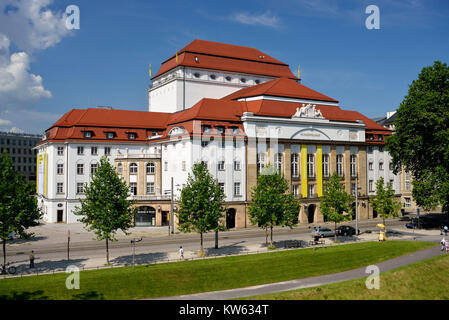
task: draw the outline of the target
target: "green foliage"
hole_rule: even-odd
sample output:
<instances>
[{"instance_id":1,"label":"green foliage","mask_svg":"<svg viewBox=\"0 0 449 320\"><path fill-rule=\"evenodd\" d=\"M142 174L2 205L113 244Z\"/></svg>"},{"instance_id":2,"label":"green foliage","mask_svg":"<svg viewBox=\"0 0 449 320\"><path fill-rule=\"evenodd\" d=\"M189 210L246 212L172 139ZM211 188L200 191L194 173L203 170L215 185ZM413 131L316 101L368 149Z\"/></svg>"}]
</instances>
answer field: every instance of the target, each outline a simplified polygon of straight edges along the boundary
<instances>
[{"instance_id":1,"label":"green foliage","mask_svg":"<svg viewBox=\"0 0 449 320\"><path fill-rule=\"evenodd\" d=\"M327 220L335 223L339 223L347 220L351 220L353 212L352 213L351 206L353 201L353 197L349 194L345 192L344 185L341 184L342 179L335 171L330 177L323 195L320 199L320 210L323 215Z\"/></svg>"},{"instance_id":2,"label":"green foliage","mask_svg":"<svg viewBox=\"0 0 449 320\"><path fill-rule=\"evenodd\" d=\"M387 184L386 189L384 185L384 180L382 176L376 183L376 195L372 202L373 208L383 219L393 217L397 217L401 208L401 203L396 199L394 191L389 183Z\"/></svg>"},{"instance_id":3,"label":"green foliage","mask_svg":"<svg viewBox=\"0 0 449 320\"><path fill-rule=\"evenodd\" d=\"M298 218L300 201L296 199L292 193L286 193L288 190L288 182L282 177L280 173L276 172L270 164L261 173L257 179L257 185L251 189L252 201L249 205L249 216L252 223L257 225L261 228L271 228L271 244L272 242L272 228L275 226L285 226L292 227L297 224Z\"/></svg>"},{"instance_id":4,"label":"green foliage","mask_svg":"<svg viewBox=\"0 0 449 320\"><path fill-rule=\"evenodd\" d=\"M444 63L437 61L431 66L423 68L417 79L413 81L406 96L397 111L395 123L395 134L386 139L386 146L391 155L396 172L399 172L402 167L413 175L413 196L419 206L430 208L441 204L444 211L449 212L449 84L449 67Z\"/></svg>"},{"instance_id":5,"label":"green foliage","mask_svg":"<svg viewBox=\"0 0 449 320\"><path fill-rule=\"evenodd\" d=\"M81 207L76 207L74 214L80 216L80 222L84 223L87 231L94 231L98 240L106 240L106 246L108 241L116 241L115 236L116 231L120 229L126 234L128 229L132 226L132 215L134 211L132 207L133 202L127 199L129 196L129 189L125 181L120 178L106 156L102 156L100 164L89 185L85 184L85 199L80 199Z\"/></svg>"},{"instance_id":6,"label":"green foliage","mask_svg":"<svg viewBox=\"0 0 449 320\"><path fill-rule=\"evenodd\" d=\"M32 184L28 183L18 172L14 171L12 161L5 151L0 157L0 237L3 241L4 265L6 262L6 242L10 233L14 232L20 235L21 238L29 238L33 234L25 231L30 227L38 225L38 219L42 216L37 205L37 200L34 195L35 191Z\"/></svg>"},{"instance_id":7,"label":"green foliage","mask_svg":"<svg viewBox=\"0 0 449 320\"><path fill-rule=\"evenodd\" d=\"M225 197L224 192L206 168L202 163L194 163L192 170L193 177L189 172L186 186L182 189L179 204L179 209L177 213L179 224L178 229L182 232L189 232L194 231L201 234L201 253L202 251L202 235L210 231L221 231L226 228L220 222L224 215L225 208L223 204Z\"/></svg>"}]
</instances>

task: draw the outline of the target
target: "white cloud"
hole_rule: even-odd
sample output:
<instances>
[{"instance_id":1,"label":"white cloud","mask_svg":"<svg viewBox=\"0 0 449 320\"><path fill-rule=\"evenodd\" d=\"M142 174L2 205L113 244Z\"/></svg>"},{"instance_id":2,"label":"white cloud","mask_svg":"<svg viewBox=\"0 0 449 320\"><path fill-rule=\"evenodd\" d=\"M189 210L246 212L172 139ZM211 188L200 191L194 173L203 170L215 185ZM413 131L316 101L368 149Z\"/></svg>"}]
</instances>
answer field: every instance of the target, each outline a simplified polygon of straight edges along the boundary
<instances>
[{"instance_id":1,"label":"white cloud","mask_svg":"<svg viewBox=\"0 0 449 320\"><path fill-rule=\"evenodd\" d=\"M12 127L9 131L9 132L14 133L24 133L24 131L14 126L15 127Z\"/></svg>"},{"instance_id":2,"label":"white cloud","mask_svg":"<svg viewBox=\"0 0 449 320\"><path fill-rule=\"evenodd\" d=\"M4 126L11 125L11 121L10 120L0 119L0 126Z\"/></svg>"},{"instance_id":3,"label":"white cloud","mask_svg":"<svg viewBox=\"0 0 449 320\"><path fill-rule=\"evenodd\" d=\"M65 12L54 12L45 8L53 2L52 0L0 0L0 30L13 42L17 45L19 49L29 53L37 49L45 49L54 45L61 41L62 38L70 33L65 24Z\"/></svg>"},{"instance_id":4,"label":"white cloud","mask_svg":"<svg viewBox=\"0 0 449 320\"><path fill-rule=\"evenodd\" d=\"M36 50L44 50L58 43L72 31L66 28L66 17L65 12L47 9L52 4L53 0L0 0L0 110L16 108L28 108L42 99L53 97L51 92L44 87L42 77L32 73L30 68L31 56ZM17 52L10 52L12 48L18 48Z\"/></svg>"},{"instance_id":5,"label":"white cloud","mask_svg":"<svg viewBox=\"0 0 449 320\"><path fill-rule=\"evenodd\" d=\"M236 13L231 15L230 19L236 22L249 25L258 26L263 26L277 28L279 27L280 19L268 11L261 14L252 14L245 12Z\"/></svg>"}]
</instances>

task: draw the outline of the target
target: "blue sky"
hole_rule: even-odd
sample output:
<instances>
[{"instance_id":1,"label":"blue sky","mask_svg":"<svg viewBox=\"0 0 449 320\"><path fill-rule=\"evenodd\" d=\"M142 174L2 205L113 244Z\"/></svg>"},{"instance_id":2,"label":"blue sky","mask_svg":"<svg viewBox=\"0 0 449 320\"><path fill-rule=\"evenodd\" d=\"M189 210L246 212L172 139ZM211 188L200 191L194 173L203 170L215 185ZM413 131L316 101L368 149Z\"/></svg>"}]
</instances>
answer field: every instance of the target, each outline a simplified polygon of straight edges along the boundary
<instances>
[{"instance_id":1,"label":"blue sky","mask_svg":"<svg viewBox=\"0 0 449 320\"><path fill-rule=\"evenodd\" d=\"M421 69L437 60L449 63L449 2L444 0L370 1L293 0L265 1L173 1L39 0L0 0L0 130L8 130L41 133L70 109L103 106L133 110L147 110L148 64L152 63L153 75L164 60L196 38L254 47L290 65L294 74L301 65L301 83L340 101L341 108L359 111L369 117L377 117L397 108L407 92L408 86L417 76ZM62 28L62 14L68 5L77 5L80 10L80 30L67 30ZM369 30L365 27L366 7L372 3L380 8L380 30Z\"/></svg>"}]
</instances>

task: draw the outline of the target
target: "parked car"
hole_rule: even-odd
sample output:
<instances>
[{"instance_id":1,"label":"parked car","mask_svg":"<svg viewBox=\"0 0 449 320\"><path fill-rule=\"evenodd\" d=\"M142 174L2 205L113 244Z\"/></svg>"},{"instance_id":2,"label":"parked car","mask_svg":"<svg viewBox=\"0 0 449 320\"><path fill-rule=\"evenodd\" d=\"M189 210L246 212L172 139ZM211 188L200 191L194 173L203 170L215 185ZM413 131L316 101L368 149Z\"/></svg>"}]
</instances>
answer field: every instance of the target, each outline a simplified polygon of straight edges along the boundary
<instances>
[{"instance_id":1,"label":"parked car","mask_svg":"<svg viewBox=\"0 0 449 320\"><path fill-rule=\"evenodd\" d=\"M317 235L322 238L324 237L333 236L335 235L335 232L332 230L328 228L320 227L314 227L311 234L313 238L314 237Z\"/></svg>"},{"instance_id":2,"label":"parked car","mask_svg":"<svg viewBox=\"0 0 449 320\"><path fill-rule=\"evenodd\" d=\"M351 236L355 234L356 230L352 226L342 225L344 226L339 226L336 231L337 231L337 236ZM358 231L358 234L360 234L360 228Z\"/></svg>"}]
</instances>

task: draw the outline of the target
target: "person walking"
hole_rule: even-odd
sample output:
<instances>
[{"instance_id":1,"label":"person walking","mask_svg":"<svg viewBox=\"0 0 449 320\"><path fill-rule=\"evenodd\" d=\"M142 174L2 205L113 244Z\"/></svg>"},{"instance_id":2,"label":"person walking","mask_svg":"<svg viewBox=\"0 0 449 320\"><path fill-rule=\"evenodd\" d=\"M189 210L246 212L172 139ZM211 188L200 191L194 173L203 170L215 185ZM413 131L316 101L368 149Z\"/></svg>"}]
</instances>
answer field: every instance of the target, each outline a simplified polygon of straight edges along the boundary
<instances>
[{"instance_id":1,"label":"person walking","mask_svg":"<svg viewBox=\"0 0 449 320\"><path fill-rule=\"evenodd\" d=\"M440 243L442 247L441 246L441 251L445 251L446 245L446 241L444 237L443 238L440 242Z\"/></svg>"},{"instance_id":2,"label":"person walking","mask_svg":"<svg viewBox=\"0 0 449 320\"><path fill-rule=\"evenodd\" d=\"M447 236L448 230L448 228L445 224L444 229L445 236Z\"/></svg>"},{"instance_id":3,"label":"person walking","mask_svg":"<svg viewBox=\"0 0 449 320\"><path fill-rule=\"evenodd\" d=\"M35 267L34 262L35 258L34 251L32 250L29 256L30 262L30 268L34 268Z\"/></svg>"},{"instance_id":4,"label":"person walking","mask_svg":"<svg viewBox=\"0 0 449 320\"><path fill-rule=\"evenodd\" d=\"M180 259L184 259L184 248L183 250L182 246L180 246L179 253L180 255Z\"/></svg>"}]
</instances>

